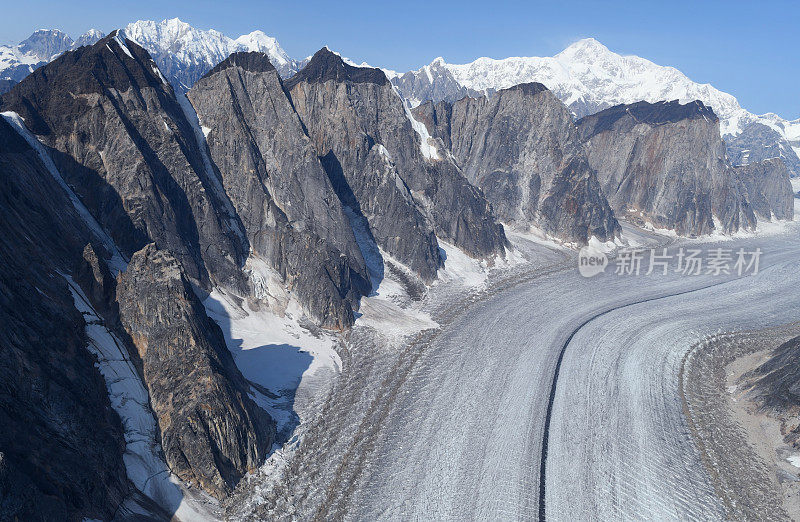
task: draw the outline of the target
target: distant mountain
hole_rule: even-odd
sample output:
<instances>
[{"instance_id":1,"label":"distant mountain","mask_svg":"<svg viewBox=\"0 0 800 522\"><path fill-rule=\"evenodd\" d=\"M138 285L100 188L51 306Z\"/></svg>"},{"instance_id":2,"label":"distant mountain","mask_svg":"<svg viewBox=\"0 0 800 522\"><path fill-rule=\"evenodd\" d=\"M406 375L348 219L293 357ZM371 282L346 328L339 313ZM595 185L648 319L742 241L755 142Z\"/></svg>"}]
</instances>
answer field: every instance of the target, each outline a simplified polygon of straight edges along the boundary
<instances>
[{"instance_id":1,"label":"distant mountain","mask_svg":"<svg viewBox=\"0 0 800 522\"><path fill-rule=\"evenodd\" d=\"M261 31L253 31L234 40L215 30L200 30L176 18L158 22L141 20L127 25L120 34L147 49L165 75L174 86L183 90L187 90L206 73L234 52L258 51L268 55L272 64L282 77L290 76L300 69L298 62L290 58L274 38L268 36Z\"/></svg>"},{"instance_id":2,"label":"distant mountain","mask_svg":"<svg viewBox=\"0 0 800 522\"><path fill-rule=\"evenodd\" d=\"M82 35L72 44L71 48L76 48L88 45L92 45L101 39L105 36L102 32L96 29L91 29Z\"/></svg>"},{"instance_id":3,"label":"distant mountain","mask_svg":"<svg viewBox=\"0 0 800 522\"><path fill-rule=\"evenodd\" d=\"M18 82L37 68L47 63L64 52L81 46L94 44L105 35L96 29L91 29L74 41L66 34L58 30L48 30L42 29L36 31L28 38L15 46L0 46L0 80L12 80L11 84L0 81L0 93L4 92L14 83Z\"/></svg>"},{"instance_id":4,"label":"distant mountain","mask_svg":"<svg viewBox=\"0 0 800 522\"><path fill-rule=\"evenodd\" d=\"M179 90L186 91L202 76L233 53L238 52L258 51L267 54L271 62L281 76L286 78L298 71L306 61L292 60L275 39L260 31L254 31L234 39L214 30L201 30L175 18L158 22L141 20L128 24L119 34L137 43L149 52L167 79ZM27 39L15 46L0 46L0 80L14 81L0 83L0 92L6 92L14 82L19 82L34 70L50 61L65 51L86 45L92 45L105 36L96 29L91 29L74 41L66 34L57 30L38 30Z\"/></svg>"},{"instance_id":5,"label":"distant mountain","mask_svg":"<svg viewBox=\"0 0 800 522\"><path fill-rule=\"evenodd\" d=\"M528 82L541 82L557 95L578 118L621 104L678 100L683 103L698 100L711 107L720 119L721 132L726 142L729 155L742 163L766 159L764 149L773 157L781 157L795 176L800 174L800 120L787 121L774 114L754 115L742 108L736 98L709 85L694 82L675 68L662 66L636 56L622 56L611 51L596 40L589 38L575 43L553 57L516 57L501 59L480 58L470 63L461 65L449 64L440 58L416 71L393 75L392 81L404 97L414 106L426 101L455 101L467 95L486 95L501 89ZM775 133L762 133L763 129L747 129L755 123L768 127ZM744 133L744 139L734 139Z\"/></svg>"},{"instance_id":6,"label":"distant mountain","mask_svg":"<svg viewBox=\"0 0 800 522\"><path fill-rule=\"evenodd\" d=\"M49 61L55 56L69 49L73 45L73 40L66 34L58 30L37 30L28 38L20 43L18 47L19 51L25 54L34 56L41 60Z\"/></svg>"}]
</instances>

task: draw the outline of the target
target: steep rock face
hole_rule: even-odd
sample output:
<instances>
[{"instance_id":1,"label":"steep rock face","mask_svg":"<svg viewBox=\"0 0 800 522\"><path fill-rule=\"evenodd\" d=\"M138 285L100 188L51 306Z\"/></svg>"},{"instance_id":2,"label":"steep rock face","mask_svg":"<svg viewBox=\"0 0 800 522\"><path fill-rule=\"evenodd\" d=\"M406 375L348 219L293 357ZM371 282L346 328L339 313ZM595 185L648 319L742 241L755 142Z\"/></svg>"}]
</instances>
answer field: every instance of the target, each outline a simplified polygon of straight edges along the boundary
<instances>
[{"instance_id":1,"label":"steep rock face","mask_svg":"<svg viewBox=\"0 0 800 522\"><path fill-rule=\"evenodd\" d=\"M598 178L609 201L617 214L645 220L660 228L672 229L682 235L707 234L721 226L722 233L752 228L755 224L755 216L750 208L741 181L726 160L725 146L720 137L718 120L714 112L699 101L683 105L675 101L650 104L646 102L616 106L580 120L577 124L585 144L591 166L597 170Z\"/></svg>"},{"instance_id":2,"label":"steep rock face","mask_svg":"<svg viewBox=\"0 0 800 522\"><path fill-rule=\"evenodd\" d=\"M117 296L121 321L136 347L142 366L142 371L159 424L164 453L171 470L183 480L198 485L219 499L228 494L243 475L260 464L270 449L275 436L275 425L271 418L248 397L249 386L236 367L219 328L206 314L202 304L193 291L178 261L167 252L158 249L151 243L133 255L126 271L118 276Z\"/></svg>"},{"instance_id":3,"label":"steep rock face","mask_svg":"<svg viewBox=\"0 0 800 522\"><path fill-rule=\"evenodd\" d=\"M790 173L784 162L779 157L735 167L739 178L744 185L749 203L757 217L766 220L774 218L785 220L792 220L794 212L794 196L790 180Z\"/></svg>"},{"instance_id":4,"label":"steep rock face","mask_svg":"<svg viewBox=\"0 0 800 522\"><path fill-rule=\"evenodd\" d=\"M330 179L342 202L367 219L377 244L390 255L408 266L425 280L432 280L442 263L435 235L455 244L474 257L487 258L504 252L505 238L501 228L493 219L490 208L480 192L468 183L455 164L426 133L424 126L414 121L382 71L375 69L349 66L337 55L325 48L317 52L306 67L284 84L316 148Z\"/></svg>"},{"instance_id":5,"label":"steep rock face","mask_svg":"<svg viewBox=\"0 0 800 522\"><path fill-rule=\"evenodd\" d=\"M780 158L790 172L800 176L800 161L795 150L800 151L800 147L793 147L792 143L785 140L783 136L776 130L758 121L754 121L743 128L741 133L735 136L726 137L728 155L733 165L744 165L774 158ZM776 126L782 122L771 122Z\"/></svg>"},{"instance_id":6,"label":"steep rock face","mask_svg":"<svg viewBox=\"0 0 800 522\"><path fill-rule=\"evenodd\" d=\"M265 258L291 288L310 315L325 325L340 328L351 324L359 297L368 293L370 286L368 273L349 221L285 92L280 79L266 54L254 52L233 54L196 83L188 95L207 133L206 137L213 158L220 171L223 184L244 224L253 253Z\"/></svg>"},{"instance_id":7,"label":"steep rock face","mask_svg":"<svg viewBox=\"0 0 800 522\"><path fill-rule=\"evenodd\" d=\"M204 159L207 150L197 137L169 84L162 79L155 64L144 50L114 33L94 45L69 52L34 72L0 99L1 109L19 112L30 130L49 146L56 166L88 208L128 257L152 240L177 255L190 277L204 284L213 279L235 285L248 248L242 226L213 169Z\"/></svg>"},{"instance_id":8,"label":"steep rock face","mask_svg":"<svg viewBox=\"0 0 800 522\"><path fill-rule=\"evenodd\" d=\"M488 98L464 98L451 105L443 101L434 105L429 102L416 108L414 112L428 127L433 134L449 146L467 178L482 189L500 219L517 227L538 226L551 235L570 242L586 243L592 235L604 241L614 238L621 229L600 188L594 171L590 167L576 128L567 108L542 84L524 84L500 91Z\"/></svg>"},{"instance_id":9,"label":"steep rock face","mask_svg":"<svg viewBox=\"0 0 800 522\"><path fill-rule=\"evenodd\" d=\"M84 247L94 239L65 194L34 151L4 119L0 117L0 255L0 427L0 518L15 520L78 520L86 518L111 519L129 489L122 457L126 445L119 418L111 408L104 381L95 367L95 361L86 348L85 321L75 307L65 279L58 273L70 273L81 263Z\"/></svg>"}]
</instances>

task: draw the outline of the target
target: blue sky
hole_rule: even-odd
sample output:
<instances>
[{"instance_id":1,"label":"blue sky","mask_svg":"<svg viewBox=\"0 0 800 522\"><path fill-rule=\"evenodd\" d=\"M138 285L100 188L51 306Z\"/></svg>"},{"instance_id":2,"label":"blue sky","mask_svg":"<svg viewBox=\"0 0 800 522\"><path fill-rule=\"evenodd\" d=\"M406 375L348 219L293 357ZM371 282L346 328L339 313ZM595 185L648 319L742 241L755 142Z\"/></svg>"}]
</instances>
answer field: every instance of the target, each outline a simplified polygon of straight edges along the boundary
<instances>
[{"instance_id":1,"label":"blue sky","mask_svg":"<svg viewBox=\"0 0 800 522\"><path fill-rule=\"evenodd\" d=\"M0 43L17 43L38 28L60 28L74 37L94 26L106 32L137 19L160 19L176 17L203 29L215 28L232 37L257 29L277 38L284 49L294 57L307 56L325 44L353 59L401 71L418 68L440 55L453 64L471 61L477 57L542 56L555 54L572 42L584 37L594 37L615 52L640 55L657 63L677 67L695 81L706 82L737 97L744 108L756 113L775 112L788 119L800 118L800 4L787 1L601 2L554 0L546 2L470 2L405 0L401 2L345 1L280 2L257 0L242 0L231 2L201 0L110 2L71 0L56 2L30 1L4 1L0 23Z\"/></svg>"}]
</instances>

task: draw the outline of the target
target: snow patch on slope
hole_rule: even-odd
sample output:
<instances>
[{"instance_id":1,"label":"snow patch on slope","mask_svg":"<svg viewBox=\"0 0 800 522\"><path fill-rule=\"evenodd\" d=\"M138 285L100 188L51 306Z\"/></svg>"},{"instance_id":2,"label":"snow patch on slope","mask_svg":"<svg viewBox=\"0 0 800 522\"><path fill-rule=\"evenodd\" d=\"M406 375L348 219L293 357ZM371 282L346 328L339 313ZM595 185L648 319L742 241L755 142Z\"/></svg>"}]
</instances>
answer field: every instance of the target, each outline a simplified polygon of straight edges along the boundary
<instances>
[{"instance_id":1,"label":"snow patch on slope","mask_svg":"<svg viewBox=\"0 0 800 522\"><path fill-rule=\"evenodd\" d=\"M390 269L387 262L391 263L398 269L409 274L414 273L383 250L376 247L378 260L371 258L368 264L372 276L376 270L374 264L379 262L381 276L377 279L373 276L373 289L369 296L361 299L359 312L354 326L364 326L372 328L377 332L392 346L400 346L404 339L423 330L440 327L429 314L422 310L419 304L411 299L405 286ZM410 278L416 277L410 274Z\"/></svg>"},{"instance_id":2,"label":"snow patch on slope","mask_svg":"<svg viewBox=\"0 0 800 522\"><path fill-rule=\"evenodd\" d=\"M279 438L287 440L299 422L304 421L305 407L309 399L326 390L341 369L341 360L336 350L338 341L333 333L301 326L302 310L293 299L289 299L288 305L283 313L274 312L268 302L236 295L232 291L216 288L203 302L207 313L222 329L226 343L239 369L247 380L257 385L251 394L252 398L276 420Z\"/></svg>"},{"instance_id":3,"label":"snow patch on slope","mask_svg":"<svg viewBox=\"0 0 800 522\"><path fill-rule=\"evenodd\" d=\"M122 342L105 325L82 290L70 276L64 275L76 307L86 321L87 349L98 358L96 365L106 383L112 408L117 412L123 424L126 444L123 459L128 477L139 490L167 511L182 520L207 520L216 518L204 508L203 504L215 506L217 501L203 495L202 504L185 498L178 478L172 475L162 457L163 453L159 442L160 436L155 418L149 406L149 396Z\"/></svg>"},{"instance_id":4,"label":"snow patch on slope","mask_svg":"<svg viewBox=\"0 0 800 522\"><path fill-rule=\"evenodd\" d=\"M402 98L396 87L393 86L395 92L399 97L404 109L406 116L420 140L420 150L424 157L430 160L440 160L440 157L434 141L429 134L427 128L423 123L416 120L410 110L407 103Z\"/></svg>"},{"instance_id":5,"label":"snow patch on slope","mask_svg":"<svg viewBox=\"0 0 800 522\"><path fill-rule=\"evenodd\" d=\"M124 40L120 35L118 31L117 32L113 38L118 44L123 52L129 57L132 59L134 58L132 54Z\"/></svg>"},{"instance_id":6,"label":"snow patch on slope","mask_svg":"<svg viewBox=\"0 0 800 522\"><path fill-rule=\"evenodd\" d=\"M239 223L233 216L237 215L232 203L226 193L222 183L212 165L209 155L209 151L206 139L208 134L204 129L200 123L199 118L193 106L185 94L180 93L176 93L176 99L183 112L185 117L192 128L195 139L203 161L204 168L207 179L209 180L218 199L225 206L228 216L226 222L227 228L235 233L243 243L246 243L246 235Z\"/></svg>"}]
</instances>

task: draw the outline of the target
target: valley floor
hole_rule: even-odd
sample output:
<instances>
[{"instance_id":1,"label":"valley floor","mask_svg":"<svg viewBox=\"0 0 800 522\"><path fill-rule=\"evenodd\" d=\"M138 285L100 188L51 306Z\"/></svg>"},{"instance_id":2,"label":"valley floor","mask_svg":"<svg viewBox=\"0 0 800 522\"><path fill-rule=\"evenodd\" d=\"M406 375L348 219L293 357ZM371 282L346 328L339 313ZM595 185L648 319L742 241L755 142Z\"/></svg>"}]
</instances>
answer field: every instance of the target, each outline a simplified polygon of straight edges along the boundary
<instances>
[{"instance_id":1,"label":"valley floor","mask_svg":"<svg viewBox=\"0 0 800 522\"><path fill-rule=\"evenodd\" d=\"M762 250L759 273L746 276L661 274L615 275L613 259L605 273L590 279L578 275L575 254L529 237L515 237L520 251L541 262L535 266L521 264L489 273L486 280L474 286L443 285L421 304L387 300L427 315L437 324L408 338L359 322L340 347L341 371L328 394L307 402L291 442L275 453L263 470L248 478L226 504L231 518L447 519L536 519L541 513L554 520L607 519L725 519L726 507L685 414L680 387L684 358L694 345L722 331L760 329L795 322L800 315L800 295L792 290L800 284L800 226L792 223L768 235L731 239L677 240L626 228L627 237L640 246L668 244L672 254L679 248ZM543 439L547 449L543 466Z\"/></svg>"}]
</instances>

